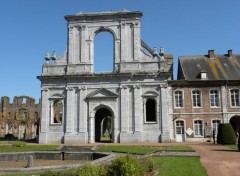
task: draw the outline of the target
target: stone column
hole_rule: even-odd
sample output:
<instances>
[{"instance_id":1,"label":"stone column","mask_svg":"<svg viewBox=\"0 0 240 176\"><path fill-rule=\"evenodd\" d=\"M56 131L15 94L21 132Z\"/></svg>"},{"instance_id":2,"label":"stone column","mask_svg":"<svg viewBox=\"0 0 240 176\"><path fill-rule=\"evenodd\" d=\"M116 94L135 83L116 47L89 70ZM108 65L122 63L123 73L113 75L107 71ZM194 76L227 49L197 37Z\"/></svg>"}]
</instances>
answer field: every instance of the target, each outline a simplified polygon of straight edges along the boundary
<instances>
[{"instance_id":1,"label":"stone column","mask_svg":"<svg viewBox=\"0 0 240 176\"><path fill-rule=\"evenodd\" d=\"M227 113L227 103L228 105L227 96L227 90L225 86L221 86L221 91L219 92L221 96L221 100L222 112L223 117L222 117L223 119L223 123L229 123L229 121Z\"/></svg>"},{"instance_id":2,"label":"stone column","mask_svg":"<svg viewBox=\"0 0 240 176\"><path fill-rule=\"evenodd\" d=\"M134 61L138 61L140 57L139 52L140 54L139 50L140 51L141 44L140 41L141 43L140 36L140 23L141 22L137 21L133 23L133 54L134 52L133 57Z\"/></svg>"},{"instance_id":3,"label":"stone column","mask_svg":"<svg viewBox=\"0 0 240 176\"><path fill-rule=\"evenodd\" d=\"M87 59L87 52L88 50L86 40L86 34L87 30L86 32L86 27L85 25L81 25L80 28L80 61L81 63L85 63L87 61L86 57Z\"/></svg>"},{"instance_id":4,"label":"stone column","mask_svg":"<svg viewBox=\"0 0 240 176\"><path fill-rule=\"evenodd\" d=\"M79 117L79 127L80 139L83 143L87 143L87 131L88 125L87 127L88 122L87 107L87 102L86 104L85 100L87 93L87 91L85 86L83 86L83 88L82 86L80 90L79 103L79 113L78 111Z\"/></svg>"},{"instance_id":5,"label":"stone column","mask_svg":"<svg viewBox=\"0 0 240 176\"><path fill-rule=\"evenodd\" d=\"M143 119L142 107L141 90L140 85L136 85L132 88L134 88L134 125L135 123L134 127L134 131L136 132L140 132L142 131Z\"/></svg>"},{"instance_id":6,"label":"stone column","mask_svg":"<svg viewBox=\"0 0 240 176\"><path fill-rule=\"evenodd\" d=\"M74 61L74 47L75 43L74 38L74 33L75 29L74 31L74 26L69 25L68 28L68 63L73 63Z\"/></svg>"},{"instance_id":7,"label":"stone column","mask_svg":"<svg viewBox=\"0 0 240 176\"><path fill-rule=\"evenodd\" d=\"M46 88L42 88L41 97L42 101L41 99L41 111L40 128L39 139L39 143L45 143L45 144L47 143L48 133L50 117L49 104L49 99L48 101L49 95L49 90Z\"/></svg>"},{"instance_id":8,"label":"stone column","mask_svg":"<svg viewBox=\"0 0 240 176\"><path fill-rule=\"evenodd\" d=\"M66 104L66 112L65 110L66 114L66 119L65 123L66 121L65 127L66 125L66 133L73 133L74 127L73 111L73 95L74 91L72 90L75 90L71 87L67 87L67 91Z\"/></svg>"},{"instance_id":9,"label":"stone column","mask_svg":"<svg viewBox=\"0 0 240 176\"><path fill-rule=\"evenodd\" d=\"M161 138L161 142L168 142L170 141L169 124L170 124L169 121L168 104L167 89L167 85L163 84L165 85L160 85L160 90L161 94L160 98L161 106L161 125L162 123L161 128L162 126L161 133L162 131Z\"/></svg>"},{"instance_id":10,"label":"stone column","mask_svg":"<svg viewBox=\"0 0 240 176\"><path fill-rule=\"evenodd\" d=\"M121 26L121 44L120 42L121 46L121 62L125 62L127 58L127 50L126 46L127 48L126 42L127 44L127 37L126 33L127 35L126 27L126 23L122 23Z\"/></svg>"},{"instance_id":11,"label":"stone column","mask_svg":"<svg viewBox=\"0 0 240 176\"><path fill-rule=\"evenodd\" d=\"M121 93L121 132L128 132L129 130L129 117L128 102L129 90L127 86L125 85L124 85L120 87Z\"/></svg>"},{"instance_id":12,"label":"stone column","mask_svg":"<svg viewBox=\"0 0 240 176\"><path fill-rule=\"evenodd\" d=\"M95 122L94 118L95 116L95 112L91 112L89 115L89 119L88 117L89 122L89 126L88 129L89 127L88 135L89 133L88 142L90 143L94 143L95 141L95 129L94 131L95 127Z\"/></svg>"}]
</instances>

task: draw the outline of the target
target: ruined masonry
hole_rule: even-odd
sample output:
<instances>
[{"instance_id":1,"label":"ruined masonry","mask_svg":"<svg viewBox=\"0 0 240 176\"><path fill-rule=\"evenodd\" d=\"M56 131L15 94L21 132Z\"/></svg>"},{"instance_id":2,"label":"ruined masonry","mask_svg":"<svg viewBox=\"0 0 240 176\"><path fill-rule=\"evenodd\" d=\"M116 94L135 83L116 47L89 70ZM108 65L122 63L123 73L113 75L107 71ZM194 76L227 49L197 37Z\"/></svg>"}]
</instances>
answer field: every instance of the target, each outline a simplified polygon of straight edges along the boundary
<instances>
[{"instance_id":1,"label":"ruined masonry","mask_svg":"<svg viewBox=\"0 0 240 176\"><path fill-rule=\"evenodd\" d=\"M173 56L170 54L164 54L162 47L159 55L155 48L152 49L141 39L140 32L141 19L142 13L138 11L134 12L123 11L92 13L81 13L65 16L68 25L67 50L59 59L54 52L50 58L49 52L45 55L46 62L43 66L42 73L38 78L41 82L41 94L42 98L39 143L56 143L73 144L103 142L105 139L101 137L107 136L110 142L117 143L140 142L169 142L172 137L173 131L172 117L169 114L168 102L171 92L167 85L167 81L172 79ZM93 71L94 55L94 39L97 34L103 32L109 32L113 36L114 53L113 62L114 68L112 72L104 72L98 73Z\"/></svg>"},{"instance_id":2,"label":"ruined masonry","mask_svg":"<svg viewBox=\"0 0 240 176\"><path fill-rule=\"evenodd\" d=\"M15 97L14 96L13 103L10 103L10 101L9 97L4 96L6 97L1 97L0 108L0 140L5 139L9 140L13 139L28 140L37 139L38 137L38 129L40 114L40 104L36 104L34 99L27 96L23 96Z\"/></svg>"}]
</instances>

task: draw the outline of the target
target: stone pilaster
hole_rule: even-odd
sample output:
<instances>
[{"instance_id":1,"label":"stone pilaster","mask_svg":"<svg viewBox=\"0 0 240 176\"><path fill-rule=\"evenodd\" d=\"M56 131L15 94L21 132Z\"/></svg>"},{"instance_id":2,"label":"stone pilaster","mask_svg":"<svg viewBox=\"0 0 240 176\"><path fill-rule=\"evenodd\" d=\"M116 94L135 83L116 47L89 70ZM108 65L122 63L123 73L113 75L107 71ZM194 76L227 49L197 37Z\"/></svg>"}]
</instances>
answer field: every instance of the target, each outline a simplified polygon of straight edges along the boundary
<instances>
[{"instance_id":1,"label":"stone pilaster","mask_svg":"<svg viewBox=\"0 0 240 176\"><path fill-rule=\"evenodd\" d=\"M129 115L128 112L129 114L128 106L129 108L128 102L129 90L127 86L125 85L124 85L120 87L121 93L121 132L125 132L129 131Z\"/></svg>"},{"instance_id":2,"label":"stone pilaster","mask_svg":"<svg viewBox=\"0 0 240 176\"><path fill-rule=\"evenodd\" d=\"M227 101L228 103L227 98L227 90L225 86L221 86L221 90L220 92L221 98L221 102L223 117L223 121L224 119L223 123L229 123L228 119L227 115L228 117L227 112Z\"/></svg>"},{"instance_id":3,"label":"stone pilaster","mask_svg":"<svg viewBox=\"0 0 240 176\"><path fill-rule=\"evenodd\" d=\"M160 93L161 97L160 95L161 107L161 122L162 126L161 133L162 131L161 138L161 142L169 142L170 140L169 124L170 118L169 120L168 105L167 89L167 85L163 84L165 85L160 85Z\"/></svg>"},{"instance_id":4,"label":"stone pilaster","mask_svg":"<svg viewBox=\"0 0 240 176\"><path fill-rule=\"evenodd\" d=\"M135 127L134 125L135 129L134 127L135 130L133 131L137 132L141 132L142 130L143 119L142 108L142 102L141 93L141 89L140 85L136 85L132 88L134 88L134 121Z\"/></svg>"},{"instance_id":5,"label":"stone pilaster","mask_svg":"<svg viewBox=\"0 0 240 176\"><path fill-rule=\"evenodd\" d=\"M47 134L49 130L50 115L49 111L50 112L49 108L50 108L49 102L48 97L49 99L49 90L47 88L43 88L41 94L41 100L42 98L41 105L41 113L40 128L39 139L39 143L43 143L46 144L47 142Z\"/></svg>"},{"instance_id":6,"label":"stone pilaster","mask_svg":"<svg viewBox=\"0 0 240 176\"><path fill-rule=\"evenodd\" d=\"M72 90L75 90L71 87L67 87L67 91L66 104L66 133L73 133L74 129L74 125L73 110L73 95L74 91Z\"/></svg>"}]
</instances>

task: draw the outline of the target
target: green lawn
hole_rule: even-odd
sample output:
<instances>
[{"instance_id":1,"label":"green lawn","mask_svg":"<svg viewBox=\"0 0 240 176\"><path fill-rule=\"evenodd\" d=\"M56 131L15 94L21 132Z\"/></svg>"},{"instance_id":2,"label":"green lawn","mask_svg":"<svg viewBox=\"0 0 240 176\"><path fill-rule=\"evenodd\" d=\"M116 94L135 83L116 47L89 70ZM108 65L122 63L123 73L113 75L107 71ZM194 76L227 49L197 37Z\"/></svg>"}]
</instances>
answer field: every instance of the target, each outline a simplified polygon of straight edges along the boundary
<instances>
[{"instance_id":1,"label":"green lawn","mask_svg":"<svg viewBox=\"0 0 240 176\"><path fill-rule=\"evenodd\" d=\"M165 156L163 157L154 157L154 159L159 165L160 172L159 172L158 176L207 176L207 172L206 171L201 164L199 158L197 157L179 157Z\"/></svg>"},{"instance_id":2,"label":"green lawn","mask_svg":"<svg viewBox=\"0 0 240 176\"><path fill-rule=\"evenodd\" d=\"M1 144L0 147L0 152L13 152L30 151L51 151L58 150L56 149L60 146L58 145L40 145L38 144L34 145L28 144L24 146L18 147L13 147L12 144Z\"/></svg>"},{"instance_id":3,"label":"green lawn","mask_svg":"<svg viewBox=\"0 0 240 176\"><path fill-rule=\"evenodd\" d=\"M185 157L163 156L161 157L153 157L153 158L157 165L159 165L159 172L158 176L207 176L207 172L206 171L202 166L198 157ZM66 170L50 172L52 174L49 174L49 172L44 172L18 173L10 174L8 175L15 176L20 176L41 175L51 175L51 176L55 175L59 175L60 172L62 176L63 175L67 176L69 175L73 175L73 174L75 170L73 169L66 169Z\"/></svg>"},{"instance_id":4,"label":"green lawn","mask_svg":"<svg viewBox=\"0 0 240 176\"><path fill-rule=\"evenodd\" d=\"M138 146L120 145L113 145L109 146L108 145L104 146L100 146L95 150L100 151L110 152L113 151L121 152L132 153L143 154L147 154L160 150L192 150L192 148L188 146Z\"/></svg>"},{"instance_id":5,"label":"green lawn","mask_svg":"<svg viewBox=\"0 0 240 176\"><path fill-rule=\"evenodd\" d=\"M225 145L226 147L236 150L238 150L238 148L237 144L232 144L234 145Z\"/></svg>"}]
</instances>

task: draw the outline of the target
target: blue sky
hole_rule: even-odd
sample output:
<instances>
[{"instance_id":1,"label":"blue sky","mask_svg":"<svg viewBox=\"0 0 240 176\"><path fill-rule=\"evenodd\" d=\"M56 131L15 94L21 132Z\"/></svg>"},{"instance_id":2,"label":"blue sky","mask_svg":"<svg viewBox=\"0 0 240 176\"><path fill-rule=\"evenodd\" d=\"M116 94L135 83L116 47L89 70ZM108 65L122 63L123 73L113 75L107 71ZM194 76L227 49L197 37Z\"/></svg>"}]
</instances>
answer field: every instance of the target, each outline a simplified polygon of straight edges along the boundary
<instances>
[{"instance_id":1,"label":"blue sky","mask_svg":"<svg viewBox=\"0 0 240 176\"><path fill-rule=\"evenodd\" d=\"M58 56L62 55L66 48L67 42L67 33L66 22L63 16L75 14L81 11L86 12L117 10L127 9L131 11L143 11L143 16L141 22L141 37L152 49L155 45L158 49L163 45L166 53L172 53L174 56L175 79L177 68L177 57L183 55L196 55L207 54L208 49L214 49L216 54L225 54L228 49L232 49L234 53L240 53L240 1L238 0L138 0L6 0L2 0L0 4L0 19L1 23L0 32L0 58L1 62L0 73L0 96L8 96L12 99L14 96L27 95L38 100L41 96L40 81L35 78L40 75L46 51L51 51L55 50ZM110 34L101 33L96 36L95 45L95 63L97 63L97 70L109 69L112 64L112 39ZM101 61L104 57L104 62Z\"/></svg>"}]
</instances>

